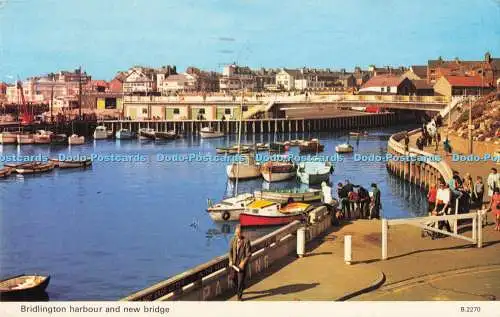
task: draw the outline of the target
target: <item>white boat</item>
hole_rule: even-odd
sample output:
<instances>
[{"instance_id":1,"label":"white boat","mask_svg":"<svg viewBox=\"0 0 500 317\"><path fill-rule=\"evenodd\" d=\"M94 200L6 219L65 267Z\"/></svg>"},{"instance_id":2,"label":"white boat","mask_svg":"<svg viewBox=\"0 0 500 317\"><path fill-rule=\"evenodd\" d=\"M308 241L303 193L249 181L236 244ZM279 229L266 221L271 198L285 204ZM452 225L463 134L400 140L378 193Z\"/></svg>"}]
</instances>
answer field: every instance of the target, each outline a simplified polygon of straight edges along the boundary
<instances>
[{"instance_id":1,"label":"white boat","mask_svg":"<svg viewBox=\"0 0 500 317\"><path fill-rule=\"evenodd\" d=\"M333 171L333 166L330 162L326 161L327 162L303 162L299 163L297 171L297 180L302 183L311 185L320 184L324 181L328 183L330 178L330 175Z\"/></svg>"},{"instance_id":2,"label":"white boat","mask_svg":"<svg viewBox=\"0 0 500 317\"><path fill-rule=\"evenodd\" d=\"M2 132L4 133L0 133L0 144L16 144L17 142L17 134L9 132Z\"/></svg>"},{"instance_id":3,"label":"white boat","mask_svg":"<svg viewBox=\"0 0 500 317\"><path fill-rule=\"evenodd\" d=\"M244 160L243 162L233 163L226 167L226 172L229 179L233 180L238 178L239 180L252 179L261 177L260 164L257 163L253 154L243 155L240 157Z\"/></svg>"},{"instance_id":4,"label":"white boat","mask_svg":"<svg viewBox=\"0 0 500 317\"><path fill-rule=\"evenodd\" d=\"M42 130L38 130L34 136L34 143L37 144L50 144L52 139L53 132L49 131Z\"/></svg>"},{"instance_id":5,"label":"white boat","mask_svg":"<svg viewBox=\"0 0 500 317\"><path fill-rule=\"evenodd\" d=\"M296 169L297 169L295 164L291 162L281 162L279 161L277 162L270 161L263 164L261 168L261 172L264 179L268 182L277 182L286 180L292 178L296 176Z\"/></svg>"},{"instance_id":6,"label":"white boat","mask_svg":"<svg viewBox=\"0 0 500 317\"><path fill-rule=\"evenodd\" d=\"M155 140L155 130L150 128L140 128L139 131L138 136L140 140Z\"/></svg>"},{"instance_id":7,"label":"white boat","mask_svg":"<svg viewBox=\"0 0 500 317\"><path fill-rule=\"evenodd\" d=\"M222 137L225 135L224 132L221 131L217 131L210 127L205 127L200 130L200 134L201 138L217 138Z\"/></svg>"},{"instance_id":8,"label":"white boat","mask_svg":"<svg viewBox=\"0 0 500 317\"><path fill-rule=\"evenodd\" d=\"M135 138L135 132L133 132L127 129L120 129L120 130L116 132L115 137L116 135L116 139L128 140L129 139Z\"/></svg>"},{"instance_id":9,"label":"white boat","mask_svg":"<svg viewBox=\"0 0 500 317\"><path fill-rule=\"evenodd\" d=\"M353 146L349 144L345 143L336 146L335 149L337 153L349 153L353 152Z\"/></svg>"},{"instance_id":10,"label":"white boat","mask_svg":"<svg viewBox=\"0 0 500 317\"><path fill-rule=\"evenodd\" d=\"M93 138L96 140L101 139L107 139L108 137L108 132L106 127L101 125L102 126L97 126L93 134Z\"/></svg>"},{"instance_id":11,"label":"white boat","mask_svg":"<svg viewBox=\"0 0 500 317\"><path fill-rule=\"evenodd\" d=\"M21 144L19 145L26 144L34 144L35 142L34 135L30 133L26 133L28 134L18 134L17 137L17 144Z\"/></svg>"},{"instance_id":12,"label":"white boat","mask_svg":"<svg viewBox=\"0 0 500 317\"><path fill-rule=\"evenodd\" d=\"M253 195L248 193L244 193L230 198L225 199L218 203L213 204L211 200L208 200L208 206L207 211L212 219L215 221L235 221L239 220L240 213L245 210L248 205L254 201Z\"/></svg>"},{"instance_id":13,"label":"white boat","mask_svg":"<svg viewBox=\"0 0 500 317\"><path fill-rule=\"evenodd\" d=\"M68 144L71 145L80 145L85 143L85 137L83 136L79 136L75 134L72 134L68 139Z\"/></svg>"}]
</instances>

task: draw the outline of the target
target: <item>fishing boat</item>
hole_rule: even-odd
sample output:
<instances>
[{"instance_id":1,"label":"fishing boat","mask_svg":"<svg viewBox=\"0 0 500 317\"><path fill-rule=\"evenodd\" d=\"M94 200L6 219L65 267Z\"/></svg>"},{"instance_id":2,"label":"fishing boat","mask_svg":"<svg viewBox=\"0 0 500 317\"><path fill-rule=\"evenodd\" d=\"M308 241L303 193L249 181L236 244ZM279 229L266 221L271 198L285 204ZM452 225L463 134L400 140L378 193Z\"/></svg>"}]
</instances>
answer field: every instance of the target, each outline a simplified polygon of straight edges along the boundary
<instances>
[{"instance_id":1,"label":"fishing boat","mask_svg":"<svg viewBox=\"0 0 500 317\"><path fill-rule=\"evenodd\" d=\"M0 281L0 296L2 300L7 299L22 299L26 297L33 296L44 293L50 281L50 276L34 275L26 275L22 275L14 276Z\"/></svg>"},{"instance_id":2,"label":"fishing boat","mask_svg":"<svg viewBox=\"0 0 500 317\"><path fill-rule=\"evenodd\" d=\"M203 138L217 138L222 137L224 136L224 132L215 130L211 127L205 127L200 130L200 137Z\"/></svg>"},{"instance_id":3,"label":"fishing boat","mask_svg":"<svg viewBox=\"0 0 500 317\"><path fill-rule=\"evenodd\" d=\"M68 139L68 144L71 145L81 145L85 143L85 137L83 136L79 136L75 134L72 134Z\"/></svg>"},{"instance_id":4,"label":"fishing boat","mask_svg":"<svg viewBox=\"0 0 500 317\"><path fill-rule=\"evenodd\" d=\"M324 145L320 144L319 140L317 139L312 139L309 141L304 141L298 145L301 153L315 153L322 152L324 149Z\"/></svg>"},{"instance_id":5,"label":"fishing boat","mask_svg":"<svg viewBox=\"0 0 500 317\"><path fill-rule=\"evenodd\" d=\"M368 132L367 131L359 132L351 132L353 131L349 132L349 135L352 136L368 136Z\"/></svg>"},{"instance_id":6,"label":"fishing boat","mask_svg":"<svg viewBox=\"0 0 500 317\"><path fill-rule=\"evenodd\" d=\"M51 131L39 130L38 130L34 136L34 143L37 144L50 144L53 133Z\"/></svg>"},{"instance_id":7,"label":"fishing boat","mask_svg":"<svg viewBox=\"0 0 500 317\"><path fill-rule=\"evenodd\" d=\"M227 198L218 203L214 204L209 198L208 202L208 206L207 211L212 219L215 221L235 221L239 220L240 213L245 210L245 209L254 199L253 195L248 193L243 193L230 198Z\"/></svg>"},{"instance_id":8,"label":"fishing boat","mask_svg":"<svg viewBox=\"0 0 500 317\"><path fill-rule=\"evenodd\" d=\"M31 133L24 133L22 134L18 134L17 137L17 144L21 145L28 144L33 144L35 143L35 139L33 134Z\"/></svg>"},{"instance_id":9,"label":"fishing boat","mask_svg":"<svg viewBox=\"0 0 500 317\"><path fill-rule=\"evenodd\" d=\"M156 139L155 134L155 130L150 128L140 128L139 131L138 136L140 140L154 140Z\"/></svg>"},{"instance_id":10,"label":"fishing boat","mask_svg":"<svg viewBox=\"0 0 500 317\"><path fill-rule=\"evenodd\" d=\"M314 189L300 190L292 189L294 190L272 191L266 190L258 191L254 191L254 195L255 199L267 200L280 203L286 203L290 201L299 202L313 202L321 200L321 189Z\"/></svg>"},{"instance_id":11,"label":"fishing boat","mask_svg":"<svg viewBox=\"0 0 500 317\"><path fill-rule=\"evenodd\" d=\"M312 209L312 205L306 203L294 202L282 206L281 204L265 200L255 200L254 202L250 203L244 211L239 214L240 225L245 227L254 226L273 226L287 224L295 220L301 220L305 218L306 213Z\"/></svg>"},{"instance_id":12,"label":"fishing boat","mask_svg":"<svg viewBox=\"0 0 500 317\"><path fill-rule=\"evenodd\" d=\"M267 182L277 182L289 179L295 177L297 168L293 162L288 162L270 161L262 164L261 171L262 175Z\"/></svg>"},{"instance_id":13,"label":"fishing boat","mask_svg":"<svg viewBox=\"0 0 500 317\"><path fill-rule=\"evenodd\" d=\"M4 132L0 133L0 144L17 144L17 134L9 132Z\"/></svg>"},{"instance_id":14,"label":"fishing boat","mask_svg":"<svg viewBox=\"0 0 500 317\"><path fill-rule=\"evenodd\" d=\"M347 143L343 143L345 144L340 144L335 147L336 152L339 153L349 153L353 152L353 146Z\"/></svg>"},{"instance_id":15,"label":"fishing boat","mask_svg":"<svg viewBox=\"0 0 500 317\"><path fill-rule=\"evenodd\" d=\"M116 132L115 137L116 135L116 139L127 140L135 138L136 135L135 132L133 132L127 129L120 129L120 130Z\"/></svg>"},{"instance_id":16,"label":"fishing boat","mask_svg":"<svg viewBox=\"0 0 500 317\"><path fill-rule=\"evenodd\" d=\"M4 178L9 176L10 174L11 176L12 170L10 167L3 167L1 168L0 169L0 178Z\"/></svg>"},{"instance_id":17,"label":"fishing boat","mask_svg":"<svg viewBox=\"0 0 500 317\"><path fill-rule=\"evenodd\" d=\"M48 172L53 170L55 165L51 162L32 162L34 163L29 163L23 164L17 167L16 168L16 173L21 174L36 174Z\"/></svg>"},{"instance_id":18,"label":"fishing boat","mask_svg":"<svg viewBox=\"0 0 500 317\"><path fill-rule=\"evenodd\" d=\"M51 144L56 145L67 145L68 143L68 137L64 134L55 134L57 135L52 135L51 140Z\"/></svg>"},{"instance_id":19,"label":"fishing boat","mask_svg":"<svg viewBox=\"0 0 500 317\"><path fill-rule=\"evenodd\" d=\"M91 166L93 161L89 158L83 158L79 160L66 160L50 159L50 160L54 165L56 167L64 169L69 168L86 168Z\"/></svg>"},{"instance_id":20,"label":"fishing boat","mask_svg":"<svg viewBox=\"0 0 500 317\"><path fill-rule=\"evenodd\" d=\"M269 149L269 144L261 143L256 143L255 146L255 150L258 151L268 151Z\"/></svg>"},{"instance_id":21,"label":"fishing boat","mask_svg":"<svg viewBox=\"0 0 500 317\"><path fill-rule=\"evenodd\" d=\"M106 126L101 125L96 127L93 134L93 138L96 140L103 139L107 139L108 137L108 132Z\"/></svg>"},{"instance_id":22,"label":"fishing boat","mask_svg":"<svg viewBox=\"0 0 500 317\"><path fill-rule=\"evenodd\" d=\"M155 132L155 139L158 140L171 140L178 139L180 136L174 131L166 131L164 132L159 131Z\"/></svg>"},{"instance_id":23,"label":"fishing boat","mask_svg":"<svg viewBox=\"0 0 500 317\"><path fill-rule=\"evenodd\" d=\"M323 181L328 183L330 178L330 174L333 172L334 168L332 164L328 162L303 162L299 163L297 170L297 180L302 183L312 185L321 184Z\"/></svg>"},{"instance_id":24,"label":"fishing boat","mask_svg":"<svg viewBox=\"0 0 500 317\"><path fill-rule=\"evenodd\" d=\"M233 163L228 165L226 168L226 172L229 179L233 180L237 179L244 180L257 178L261 177L260 166L256 161L254 155L250 154L251 155L243 155L241 156L243 160L242 162Z\"/></svg>"}]
</instances>

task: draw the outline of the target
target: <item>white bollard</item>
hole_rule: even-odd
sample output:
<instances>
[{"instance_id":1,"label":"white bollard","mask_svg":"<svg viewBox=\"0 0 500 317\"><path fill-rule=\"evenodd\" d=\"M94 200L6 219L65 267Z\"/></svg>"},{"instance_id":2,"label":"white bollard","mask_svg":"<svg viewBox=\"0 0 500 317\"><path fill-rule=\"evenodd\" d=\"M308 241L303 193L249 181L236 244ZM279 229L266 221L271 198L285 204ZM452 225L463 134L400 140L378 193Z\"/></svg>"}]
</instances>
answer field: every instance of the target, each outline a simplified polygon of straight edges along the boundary
<instances>
[{"instance_id":1,"label":"white bollard","mask_svg":"<svg viewBox=\"0 0 500 317\"><path fill-rule=\"evenodd\" d=\"M297 254L300 258L304 256L305 252L305 231L306 233L305 227L301 227L297 229Z\"/></svg>"},{"instance_id":2,"label":"white bollard","mask_svg":"<svg viewBox=\"0 0 500 317\"><path fill-rule=\"evenodd\" d=\"M350 265L352 260L352 250L351 246L352 242L352 237L351 235L347 235L345 236L344 237L344 260L346 264Z\"/></svg>"}]
</instances>

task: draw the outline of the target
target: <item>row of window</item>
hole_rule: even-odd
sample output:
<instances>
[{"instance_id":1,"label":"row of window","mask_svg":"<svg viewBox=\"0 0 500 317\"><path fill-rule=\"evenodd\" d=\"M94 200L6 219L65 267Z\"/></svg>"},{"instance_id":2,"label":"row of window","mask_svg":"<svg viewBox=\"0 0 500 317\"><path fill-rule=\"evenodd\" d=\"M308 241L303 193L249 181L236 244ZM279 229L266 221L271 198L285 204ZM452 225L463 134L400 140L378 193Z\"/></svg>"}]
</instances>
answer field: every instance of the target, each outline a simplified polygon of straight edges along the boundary
<instances>
[{"instance_id":1,"label":"row of window","mask_svg":"<svg viewBox=\"0 0 500 317\"><path fill-rule=\"evenodd\" d=\"M231 110L230 108L226 108L225 107L224 112L226 115L230 115L231 114ZM178 108L174 108L173 110L173 114L180 114L180 109ZM198 110L199 115L200 114L205 114L205 110L206 109L202 108ZM146 114L148 113L148 109L146 108L142 108L142 114ZM243 106L242 108L243 112L248 111L248 107L247 106Z\"/></svg>"}]
</instances>

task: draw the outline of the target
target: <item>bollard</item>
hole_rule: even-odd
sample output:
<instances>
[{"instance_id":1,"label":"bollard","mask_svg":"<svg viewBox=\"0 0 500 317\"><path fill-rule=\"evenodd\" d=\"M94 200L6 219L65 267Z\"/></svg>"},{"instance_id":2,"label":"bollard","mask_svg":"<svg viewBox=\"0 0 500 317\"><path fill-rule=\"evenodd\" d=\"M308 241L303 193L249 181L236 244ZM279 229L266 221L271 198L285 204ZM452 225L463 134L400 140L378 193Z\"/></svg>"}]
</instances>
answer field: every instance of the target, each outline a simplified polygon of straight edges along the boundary
<instances>
[{"instance_id":1,"label":"bollard","mask_svg":"<svg viewBox=\"0 0 500 317\"><path fill-rule=\"evenodd\" d=\"M348 235L344 236L344 260L346 264L350 265L352 260L352 249L351 247L352 237L351 235Z\"/></svg>"},{"instance_id":2,"label":"bollard","mask_svg":"<svg viewBox=\"0 0 500 317\"><path fill-rule=\"evenodd\" d=\"M297 229L297 254L299 258L303 257L305 253L305 231L306 233L305 227L301 227Z\"/></svg>"}]
</instances>

